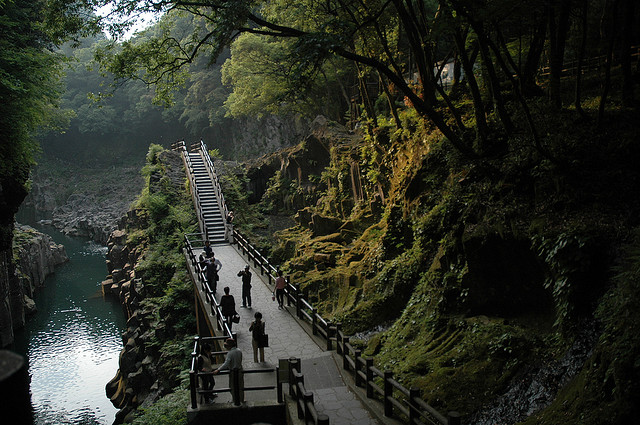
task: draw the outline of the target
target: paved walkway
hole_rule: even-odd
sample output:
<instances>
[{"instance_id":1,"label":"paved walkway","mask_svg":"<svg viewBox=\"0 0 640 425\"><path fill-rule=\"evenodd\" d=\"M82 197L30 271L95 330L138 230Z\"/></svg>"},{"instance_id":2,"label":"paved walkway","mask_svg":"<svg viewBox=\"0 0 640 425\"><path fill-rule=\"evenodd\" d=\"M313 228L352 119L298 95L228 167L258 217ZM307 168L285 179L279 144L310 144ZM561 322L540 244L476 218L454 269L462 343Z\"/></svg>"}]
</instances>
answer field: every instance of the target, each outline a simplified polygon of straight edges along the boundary
<instances>
[{"instance_id":1,"label":"paved walkway","mask_svg":"<svg viewBox=\"0 0 640 425\"><path fill-rule=\"evenodd\" d=\"M229 286L230 294L234 296L237 310L241 317L240 323L233 325L232 331L237 332L238 346L243 353L243 369L251 369L277 366L279 359L300 358L302 371L306 389L314 393L314 398L318 411L329 415L331 425L372 425L381 423L373 417L360 400L345 383L331 351L324 351L295 319L295 310L293 306L280 310L276 301L272 301L273 286L268 286L266 279L261 279L260 271L255 269L232 245L213 246L216 258L223 264L219 274L217 299L222 295L224 286ZM251 341L251 334L248 330L254 315L258 311L262 313L269 339L270 347L265 348L265 363L254 363ZM241 308L241 278L236 274L248 264L252 267L252 309ZM245 398L248 402L275 398L275 392L245 392ZM264 374L246 374L245 386L253 386ZM230 395L226 392L216 399L217 403L231 402ZM227 378L220 376L218 380Z\"/></svg>"}]
</instances>

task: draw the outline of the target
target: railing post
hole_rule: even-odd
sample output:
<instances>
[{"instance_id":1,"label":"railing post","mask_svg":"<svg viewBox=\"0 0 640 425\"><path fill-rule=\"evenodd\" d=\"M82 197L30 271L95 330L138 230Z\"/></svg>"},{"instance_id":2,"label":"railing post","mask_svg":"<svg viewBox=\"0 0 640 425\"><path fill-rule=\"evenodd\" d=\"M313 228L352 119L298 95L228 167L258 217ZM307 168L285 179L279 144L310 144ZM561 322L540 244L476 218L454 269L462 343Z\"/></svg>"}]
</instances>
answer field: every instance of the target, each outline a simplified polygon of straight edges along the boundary
<instances>
[{"instance_id":1,"label":"railing post","mask_svg":"<svg viewBox=\"0 0 640 425\"><path fill-rule=\"evenodd\" d=\"M393 377L393 372L389 371L384 371L383 375L384 381L383 385L384 387L384 399L383 403L384 407L384 415L388 417L393 417L393 405L390 401L393 395L393 386L390 381Z\"/></svg>"},{"instance_id":2,"label":"railing post","mask_svg":"<svg viewBox=\"0 0 640 425\"><path fill-rule=\"evenodd\" d=\"M295 384L295 371L300 371L300 360L292 357L288 359L289 367L289 395L296 399L294 390Z\"/></svg>"},{"instance_id":3,"label":"railing post","mask_svg":"<svg viewBox=\"0 0 640 425\"><path fill-rule=\"evenodd\" d=\"M360 365L361 351L360 349L356 349L354 353L354 376L355 384L358 388L362 386L362 379L359 373L360 369Z\"/></svg>"},{"instance_id":4,"label":"railing post","mask_svg":"<svg viewBox=\"0 0 640 425\"><path fill-rule=\"evenodd\" d=\"M415 388L411 388L409 391L408 410L409 408L409 424L413 424L419 417L419 410L415 404L414 400L420 397L420 393L419 389Z\"/></svg>"},{"instance_id":5,"label":"railing post","mask_svg":"<svg viewBox=\"0 0 640 425\"><path fill-rule=\"evenodd\" d=\"M333 348L332 339L335 328L330 322L327 322L327 327L326 331L327 337L327 341L326 350L330 352Z\"/></svg>"},{"instance_id":6,"label":"railing post","mask_svg":"<svg viewBox=\"0 0 640 425\"><path fill-rule=\"evenodd\" d=\"M447 415L448 425L460 425L461 423L461 416L458 412L454 411L450 411Z\"/></svg>"},{"instance_id":7,"label":"railing post","mask_svg":"<svg viewBox=\"0 0 640 425\"><path fill-rule=\"evenodd\" d=\"M276 366L276 370L277 390L277 402L279 403L283 403L284 399L283 398L283 390L282 386L283 384L280 378L280 371L279 366Z\"/></svg>"},{"instance_id":8,"label":"railing post","mask_svg":"<svg viewBox=\"0 0 640 425\"><path fill-rule=\"evenodd\" d=\"M340 322L336 323L336 354L341 355L342 353L342 333L341 331L342 325Z\"/></svg>"},{"instance_id":9,"label":"railing post","mask_svg":"<svg viewBox=\"0 0 640 425\"><path fill-rule=\"evenodd\" d=\"M290 276L286 276L285 278L287 291L290 292L290 289L289 289L291 285L290 282ZM287 298L287 306L291 307L291 299L288 295ZM271 279L271 275L269 278Z\"/></svg>"},{"instance_id":10,"label":"railing post","mask_svg":"<svg viewBox=\"0 0 640 425\"><path fill-rule=\"evenodd\" d=\"M316 308L312 308L311 317L312 315L312 333L313 335L317 335L318 334L317 325L318 327L317 314L317 310Z\"/></svg>"},{"instance_id":11,"label":"railing post","mask_svg":"<svg viewBox=\"0 0 640 425\"><path fill-rule=\"evenodd\" d=\"M329 425L329 417L325 414L318 413L317 419L318 417L317 424L320 425Z\"/></svg>"},{"instance_id":12,"label":"railing post","mask_svg":"<svg viewBox=\"0 0 640 425\"><path fill-rule=\"evenodd\" d=\"M372 385L371 384L373 381L373 369L372 371L374 361L372 357L367 357L365 361L366 361L365 369L366 377L366 392L367 398L373 398L374 394Z\"/></svg>"},{"instance_id":13,"label":"railing post","mask_svg":"<svg viewBox=\"0 0 640 425\"><path fill-rule=\"evenodd\" d=\"M312 418L310 406L314 404L313 396L313 392L306 391L303 395L304 413L304 418L306 424Z\"/></svg>"},{"instance_id":14,"label":"railing post","mask_svg":"<svg viewBox=\"0 0 640 425\"><path fill-rule=\"evenodd\" d=\"M302 320L302 298L300 290L300 285L296 283L296 309L297 317Z\"/></svg>"},{"instance_id":15,"label":"railing post","mask_svg":"<svg viewBox=\"0 0 640 425\"><path fill-rule=\"evenodd\" d=\"M350 351L348 347L346 346L349 344L350 338L348 337L344 337L343 340L342 354L343 360L343 369L347 371L349 370L349 366L348 357L350 355Z\"/></svg>"},{"instance_id":16,"label":"railing post","mask_svg":"<svg viewBox=\"0 0 640 425\"><path fill-rule=\"evenodd\" d=\"M190 380L190 388L191 408L196 410L197 406L197 390L196 392L197 384L197 371L193 370L190 370L189 374Z\"/></svg>"},{"instance_id":17,"label":"railing post","mask_svg":"<svg viewBox=\"0 0 640 425\"><path fill-rule=\"evenodd\" d=\"M304 377L300 372L296 372L295 375L294 385L296 388L296 401L298 408L298 418L301 419L303 418L305 413L304 404L304 394L301 394L301 387L304 387Z\"/></svg>"}]
</instances>

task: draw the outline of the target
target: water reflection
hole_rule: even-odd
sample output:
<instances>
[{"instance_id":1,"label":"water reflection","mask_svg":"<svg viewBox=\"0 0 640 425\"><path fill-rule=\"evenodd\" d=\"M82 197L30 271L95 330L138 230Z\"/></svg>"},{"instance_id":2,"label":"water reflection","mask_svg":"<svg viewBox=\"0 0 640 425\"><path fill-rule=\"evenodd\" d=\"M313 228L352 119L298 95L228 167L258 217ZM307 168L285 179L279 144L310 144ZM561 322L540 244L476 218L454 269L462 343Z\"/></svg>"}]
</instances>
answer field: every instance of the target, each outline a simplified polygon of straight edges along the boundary
<instances>
[{"instance_id":1,"label":"water reflection","mask_svg":"<svg viewBox=\"0 0 640 425\"><path fill-rule=\"evenodd\" d=\"M58 267L53 275L47 278L44 288L35 297L38 313L28 321L26 330L17 334L16 351L26 355L29 361L32 400L37 424L112 424L116 410L105 396L105 385L115 374L118 368L118 357L122 347L121 332L125 325L122 311L117 303L103 300L100 291L100 284L107 272L105 264L106 248L92 242L62 235L50 228L38 229L51 235L57 243L64 243L70 262Z\"/></svg>"}]
</instances>

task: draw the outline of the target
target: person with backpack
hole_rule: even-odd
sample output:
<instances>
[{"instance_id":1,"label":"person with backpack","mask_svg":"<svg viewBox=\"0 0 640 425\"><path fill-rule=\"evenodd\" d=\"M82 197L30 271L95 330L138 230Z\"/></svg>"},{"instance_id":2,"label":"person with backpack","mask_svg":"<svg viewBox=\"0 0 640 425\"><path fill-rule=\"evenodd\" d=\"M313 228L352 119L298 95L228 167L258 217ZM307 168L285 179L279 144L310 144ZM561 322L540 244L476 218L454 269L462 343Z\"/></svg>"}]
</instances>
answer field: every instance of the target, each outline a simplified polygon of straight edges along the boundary
<instances>
[{"instance_id":1,"label":"person with backpack","mask_svg":"<svg viewBox=\"0 0 640 425\"><path fill-rule=\"evenodd\" d=\"M231 331L233 322L233 316L237 315L235 308L235 302L234 298L230 293L230 289L228 286L224 288L224 294L220 299L220 304L222 316L224 317L230 331Z\"/></svg>"},{"instance_id":2,"label":"person with backpack","mask_svg":"<svg viewBox=\"0 0 640 425\"><path fill-rule=\"evenodd\" d=\"M265 324L262 320L262 315L260 312L256 312L254 316L255 319L250 326L249 331L252 332L252 343L254 359L254 362L258 363L258 350L260 353L260 362L265 362L264 354L265 340L264 342L265 334Z\"/></svg>"}]
</instances>

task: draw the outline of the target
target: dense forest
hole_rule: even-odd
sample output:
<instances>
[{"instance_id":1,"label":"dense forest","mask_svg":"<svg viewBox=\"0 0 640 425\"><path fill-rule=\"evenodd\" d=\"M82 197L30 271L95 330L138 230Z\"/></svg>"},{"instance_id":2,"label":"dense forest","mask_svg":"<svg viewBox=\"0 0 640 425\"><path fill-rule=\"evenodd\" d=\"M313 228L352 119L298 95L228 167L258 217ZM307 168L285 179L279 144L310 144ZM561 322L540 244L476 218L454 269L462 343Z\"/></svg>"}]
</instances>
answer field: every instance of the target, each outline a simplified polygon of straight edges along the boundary
<instances>
[{"instance_id":1,"label":"dense forest","mask_svg":"<svg viewBox=\"0 0 640 425\"><path fill-rule=\"evenodd\" d=\"M408 387L415 387L436 409L461 411L466 423L613 424L634 422L640 405L640 340L635 331L640 320L639 261L639 147L638 84L640 80L640 12L634 0L534 0L247 1L75 1L4 1L0 58L3 102L1 155L3 251L11 237L13 214L28 190L27 181L37 135L49 152L62 157L74 154L93 162L146 151L150 141L209 138L225 159L242 160L270 151L266 145L238 149L233 129L279 117L282 122L312 122L317 115L326 117L325 125L309 133L298 145L259 160L273 169L267 189L251 207L244 187L252 174L225 177L226 199L237 212L238 225L256 238L266 235L258 224L265 215L291 215L298 224L261 241L264 251L307 291L328 319L341 322L357 344ZM178 275L150 283L158 295L179 296ZM142 14L156 15L157 23L129 38L122 38ZM62 53L74 58L61 96ZM543 396L529 392L545 371L549 392ZM43 124L67 129L65 135L34 133ZM112 6L106 15L88 13L95 4ZM167 376L166 394L180 389L180 382ZM154 212L172 211L153 201L149 207ZM156 267L174 270L162 258Z\"/></svg>"}]
</instances>

